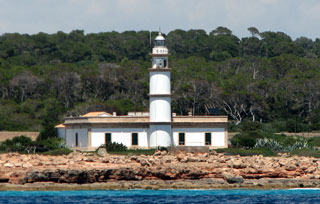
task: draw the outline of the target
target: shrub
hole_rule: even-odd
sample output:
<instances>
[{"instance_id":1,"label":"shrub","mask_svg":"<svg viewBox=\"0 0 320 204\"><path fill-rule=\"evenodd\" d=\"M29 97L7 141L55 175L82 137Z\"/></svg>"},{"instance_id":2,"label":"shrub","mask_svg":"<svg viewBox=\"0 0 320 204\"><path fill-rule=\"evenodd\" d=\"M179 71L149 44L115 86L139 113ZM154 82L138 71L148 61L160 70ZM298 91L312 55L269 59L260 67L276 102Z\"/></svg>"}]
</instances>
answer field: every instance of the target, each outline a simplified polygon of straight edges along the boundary
<instances>
[{"instance_id":1,"label":"shrub","mask_svg":"<svg viewBox=\"0 0 320 204\"><path fill-rule=\"evenodd\" d=\"M120 144L115 142L111 142L113 143L110 143L106 145L105 145L107 152L112 151L117 151L121 152L122 151L126 151L127 149L127 147L121 143Z\"/></svg>"},{"instance_id":2,"label":"shrub","mask_svg":"<svg viewBox=\"0 0 320 204\"><path fill-rule=\"evenodd\" d=\"M298 140L293 137L290 137L296 142L292 144L284 143L280 143L280 142L270 138L267 138L257 139L255 146L255 148L267 148L275 152L291 152L298 149L312 149L312 147L305 138L301 140L299 136L298 138L299 138Z\"/></svg>"},{"instance_id":3,"label":"shrub","mask_svg":"<svg viewBox=\"0 0 320 204\"><path fill-rule=\"evenodd\" d=\"M272 130L269 126L264 127L263 124L258 122L244 121L241 125L240 130L241 128L241 130L240 134L235 135L231 140L231 142L232 146L236 147L253 148L256 143L256 140L260 138L270 137L272 134Z\"/></svg>"},{"instance_id":4,"label":"shrub","mask_svg":"<svg viewBox=\"0 0 320 204\"><path fill-rule=\"evenodd\" d=\"M312 127L307 124L304 123L299 120L292 119L288 119L286 122L286 130L289 132L298 132L311 131Z\"/></svg>"},{"instance_id":5,"label":"shrub","mask_svg":"<svg viewBox=\"0 0 320 204\"><path fill-rule=\"evenodd\" d=\"M36 144L45 146L46 147L50 150L65 148L65 143L63 139L61 138L55 137L57 138L49 138L45 140L40 140L36 142Z\"/></svg>"},{"instance_id":6,"label":"shrub","mask_svg":"<svg viewBox=\"0 0 320 204\"><path fill-rule=\"evenodd\" d=\"M257 139L265 137L264 136L264 135L261 131L257 130L255 131L253 131L245 133L238 134L234 136L231 140L231 142L232 146L239 147L253 148L255 144Z\"/></svg>"},{"instance_id":7,"label":"shrub","mask_svg":"<svg viewBox=\"0 0 320 204\"><path fill-rule=\"evenodd\" d=\"M286 121L276 120L272 122L272 128L276 129L275 130L275 132L280 132L287 131L286 125Z\"/></svg>"},{"instance_id":8,"label":"shrub","mask_svg":"<svg viewBox=\"0 0 320 204\"><path fill-rule=\"evenodd\" d=\"M241 126L240 130L241 128L241 132L248 132L260 130L263 128L263 124L259 122L254 122L246 120L242 122Z\"/></svg>"},{"instance_id":9,"label":"shrub","mask_svg":"<svg viewBox=\"0 0 320 204\"><path fill-rule=\"evenodd\" d=\"M0 148L1 151L12 152L25 152L27 148L33 145L33 144L32 140L28 137L23 135L15 137L12 140L8 139L1 143Z\"/></svg>"},{"instance_id":10,"label":"shrub","mask_svg":"<svg viewBox=\"0 0 320 204\"><path fill-rule=\"evenodd\" d=\"M217 149L214 151L221 153L225 153L227 155L232 155L249 156L257 155L270 156L275 156L275 153L269 149L265 148L261 148L247 149L229 148L224 148L226 149Z\"/></svg>"},{"instance_id":11,"label":"shrub","mask_svg":"<svg viewBox=\"0 0 320 204\"><path fill-rule=\"evenodd\" d=\"M320 137L312 137L308 139L309 144L313 146L320 147Z\"/></svg>"},{"instance_id":12,"label":"shrub","mask_svg":"<svg viewBox=\"0 0 320 204\"><path fill-rule=\"evenodd\" d=\"M72 150L65 148L59 148L61 149L56 149L48 151L43 153L43 155L49 155L53 156L66 155L71 154L69 153L73 152Z\"/></svg>"},{"instance_id":13,"label":"shrub","mask_svg":"<svg viewBox=\"0 0 320 204\"><path fill-rule=\"evenodd\" d=\"M278 142L272 139L268 138L260 138L259 140L258 138L254 147L257 148L265 148L269 149L273 151L283 151L284 147Z\"/></svg>"},{"instance_id":14,"label":"shrub","mask_svg":"<svg viewBox=\"0 0 320 204\"><path fill-rule=\"evenodd\" d=\"M41 153L57 149L65 148L64 142L62 139L58 138L51 138L46 140L32 141L29 137L25 136L20 136L16 137L12 138L14 139L9 139L1 143L0 147L0 151L9 152L30 153Z\"/></svg>"},{"instance_id":15,"label":"shrub","mask_svg":"<svg viewBox=\"0 0 320 204\"><path fill-rule=\"evenodd\" d=\"M157 149L160 151L164 151L168 152L168 148L166 147L158 147Z\"/></svg>"}]
</instances>

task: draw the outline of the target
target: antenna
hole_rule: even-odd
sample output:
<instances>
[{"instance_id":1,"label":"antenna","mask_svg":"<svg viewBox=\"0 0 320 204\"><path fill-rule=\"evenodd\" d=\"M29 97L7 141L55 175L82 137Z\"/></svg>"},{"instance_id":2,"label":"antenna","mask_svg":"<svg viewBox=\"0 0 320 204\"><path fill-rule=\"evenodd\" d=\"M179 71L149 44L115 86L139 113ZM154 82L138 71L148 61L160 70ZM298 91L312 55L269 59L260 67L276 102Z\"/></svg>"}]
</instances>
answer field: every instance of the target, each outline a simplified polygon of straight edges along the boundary
<instances>
[{"instance_id":1,"label":"antenna","mask_svg":"<svg viewBox=\"0 0 320 204\"><path fill-rule=\"evenodd\" d=\"M149 38L150 48L152 43L151 40L151 30L149 30Z\"/></svg>"},{"instance_id":2,"label":"antenna","mask_svg":"<svg viewBox=\"0 0 320 204\"><path fill-rule=\"evenodd\" d=\"M161 33L161 27L159 25L159 33Z\"/></svg>"}]
</instances>

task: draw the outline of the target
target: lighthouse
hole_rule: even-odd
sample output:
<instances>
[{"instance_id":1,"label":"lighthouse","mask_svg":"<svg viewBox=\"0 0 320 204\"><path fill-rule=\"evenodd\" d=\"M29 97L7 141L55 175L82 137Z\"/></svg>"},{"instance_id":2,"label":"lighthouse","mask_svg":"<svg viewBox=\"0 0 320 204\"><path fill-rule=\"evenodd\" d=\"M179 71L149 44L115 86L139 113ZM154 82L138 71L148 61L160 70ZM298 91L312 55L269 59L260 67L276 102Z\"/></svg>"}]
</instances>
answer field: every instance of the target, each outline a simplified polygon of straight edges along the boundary
<instances>
[{"instance_id":1,"label":"lighthouse","mask_svg":"<svg viewBox=\"0 0 320 204\"><path fill-rule=\"evenodd\" d=\"M159 33L154 42L154 46L150 54L152 58L152 64L149 70L149 112L130 112L126 115L119 115L115 112L109 113L99 110L87 113L78 117L66 117L64 123L56 126L59 136L65 140L67 146L71 148L86 148L91 151L103 145L115 142L124 145L129 148L135 149L140 148L144 149L161 147L176 146L206 146L212 149L228 147L228 116L214 115L199 116L191 115L177 115L171 113L171 69L168 62L169 53L166 44L165 38Z\"/></svg>"},{"instance_id":2,"label":"lighthouse","mask_svg":"<svg viewBox=\"0 0 320 204\"><path fill-rule=\"evenodd\" d=\"M173 140L171 126L172 121L171 108L171 69L169 68L168 61L169 52L166 46L165 39L160 32L159 34L155 39L154 46L150 55L152 56L152 66L149 70L150 82L149 99L150 97L149 112L150 121L149 136L149 147L158 147L160 146L165 147L169 146L173 144Z\"/></svg>"}]
</instances>

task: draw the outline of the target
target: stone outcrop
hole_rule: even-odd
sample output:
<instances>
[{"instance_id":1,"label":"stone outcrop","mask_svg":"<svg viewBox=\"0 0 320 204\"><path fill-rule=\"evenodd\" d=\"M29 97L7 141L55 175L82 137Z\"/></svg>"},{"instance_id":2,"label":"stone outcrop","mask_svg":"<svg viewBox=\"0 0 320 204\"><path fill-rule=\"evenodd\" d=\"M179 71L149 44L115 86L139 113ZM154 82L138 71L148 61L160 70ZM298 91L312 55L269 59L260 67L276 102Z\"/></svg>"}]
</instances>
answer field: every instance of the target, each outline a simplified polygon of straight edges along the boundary
<instances>
[{"instance_id":1,"label":"stone outcrop","mask_svg":"<svg viewBox=\"0 0 320 204\"><path fill-rule=\"evenodd\" d=\"M201 153L195 154L182 152L172 155L160 151L150 156L134 156L112 155L101 153L100 155L92 154L72 153L66 156L21 155L14 153L0 155L0 183L23 184L42 182L86 184L89 183L122 181L134 182L150 181L199 181L212 182L216 185L221 184L222 186L227 185L252 186L277 185L281 182L288 186L307 186L312 187L320 185L320 159L308 157L289 157L285 156L273 157L253 156L249 157L231 156L215 153Z\"/></svg>"}]
</instances>

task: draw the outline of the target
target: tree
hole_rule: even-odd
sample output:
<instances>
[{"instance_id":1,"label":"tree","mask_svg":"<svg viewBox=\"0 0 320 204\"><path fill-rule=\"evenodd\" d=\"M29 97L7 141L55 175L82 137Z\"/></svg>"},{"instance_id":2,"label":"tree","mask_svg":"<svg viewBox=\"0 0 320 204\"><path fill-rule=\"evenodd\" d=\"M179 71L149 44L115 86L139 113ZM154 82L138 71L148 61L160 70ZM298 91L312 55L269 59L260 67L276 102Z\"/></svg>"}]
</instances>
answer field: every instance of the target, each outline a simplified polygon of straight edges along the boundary
<instances>
[{"instance_id":1,"label":"tree","mask_svg":"<svg viewBox=\"0 0 320 204\"><path fill-rule=\"evenodd\" d=\"M36 94L43 84L43 80L37 77L30 72L29 71L25 71L22 73L17 75L11 80L10 85L10 94L12 98L16 98L19 102L23 102L24 100L28 98L32 98L33 95Z\"/></svg>"},{"instance_id":2,"label":"tree","mask_svg":"<svg viewBox=\"0 0 320 204\"><path fill-rule=\"evenodd\" d=\"M257 28L253 27L249 27L248 30L252 36L252 38L257 37L258 34L259 36L259 30Z\"/></svg>"}]
</instances>

